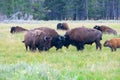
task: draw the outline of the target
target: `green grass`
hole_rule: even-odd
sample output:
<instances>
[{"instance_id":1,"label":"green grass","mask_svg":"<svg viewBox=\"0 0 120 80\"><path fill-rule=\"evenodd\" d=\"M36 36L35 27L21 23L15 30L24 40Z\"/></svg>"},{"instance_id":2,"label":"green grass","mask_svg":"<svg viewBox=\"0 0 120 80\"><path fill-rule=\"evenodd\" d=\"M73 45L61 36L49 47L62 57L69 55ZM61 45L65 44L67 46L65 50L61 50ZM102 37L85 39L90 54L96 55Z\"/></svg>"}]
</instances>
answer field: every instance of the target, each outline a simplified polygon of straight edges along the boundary
<instances>
[{"instance_id":1,"label":"green grass","mask_svg":"<svg viewBox=\"0 0 120 80\"><path fill-rule=\"evenodd\" d=\"M39 23L35 24L30 24L26 23L20 24L16 23L1 23L0 26L0 80L120 80L120 48L119 50L118 48L116 52L111 52L110 48L104 47L102 45L102 50L100 51L96 51L94 43L91 47L91 45L85 45L85 49L82 51L77 51L75 47L71 45L67 50L64 46L61 50L56 51L54 47L52 48L48 51L39 53L38 51L34 52L26 51L23 43L22 42L25 33L21 33L15 34L13 35L9 33L10 27L11 26L19 25L28 29L31 29L36 27L45 26L52 27L50 28L56 29L56 25L59 21L40 21ZM120 23L114 23L107 21L108 22L101 21L103 22L94 21L96 22L78 21L67 21L71 29L75 27L81 26L83 25L87 27L91 28L95 25L107 25L117 30L118 34L120 34ZM103 34L103 38L101 42L103 44L105 40L110 39L114 37L119 37L119 35L117 36L105 34ZM58 30L58 34L64 35L65 31Z\"/></svg>"}]
</instances>

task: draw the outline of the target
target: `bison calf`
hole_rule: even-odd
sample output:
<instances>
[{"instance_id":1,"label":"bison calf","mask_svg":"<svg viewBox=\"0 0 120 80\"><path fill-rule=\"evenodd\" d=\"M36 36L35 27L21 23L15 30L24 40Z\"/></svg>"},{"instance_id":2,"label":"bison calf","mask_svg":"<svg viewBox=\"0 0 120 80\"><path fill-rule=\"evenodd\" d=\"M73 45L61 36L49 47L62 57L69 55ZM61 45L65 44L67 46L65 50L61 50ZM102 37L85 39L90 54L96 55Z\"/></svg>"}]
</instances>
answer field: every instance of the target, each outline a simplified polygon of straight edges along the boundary
<instances>
[{"instance_id":1,"label":"bison calf","mask_svg":"<svg viewBox=\"0 0 120 80\"><path fill-rule=\"evenodd\" d=\"M104 47L108 47L112 49L111 50L112 52L117 50L115 49L120 47L120 38L113 38L109 40L106 40L104 43Z\"/></svg>"}]
</instances>

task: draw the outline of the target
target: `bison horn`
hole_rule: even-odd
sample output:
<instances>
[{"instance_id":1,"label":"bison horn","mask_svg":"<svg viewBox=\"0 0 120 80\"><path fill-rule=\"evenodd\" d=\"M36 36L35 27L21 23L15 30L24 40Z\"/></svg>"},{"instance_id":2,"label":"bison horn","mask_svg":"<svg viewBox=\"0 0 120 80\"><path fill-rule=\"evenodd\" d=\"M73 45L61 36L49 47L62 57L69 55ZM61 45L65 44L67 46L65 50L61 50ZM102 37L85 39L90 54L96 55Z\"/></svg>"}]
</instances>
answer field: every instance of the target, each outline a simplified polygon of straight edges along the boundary
<instances>
[{"instance_id":1,"label":"bison horn","mask_svg":"<svg viewBox=\"0 0 120 80\"><path fill-rule=\"evenodd\" d=\"M51 37L47 36L45 36L44 39L45 41L50 40L51 40Z\"/></svg>"},{"instance_id":2,"label":"bison horn","mask_svg":"<svg viewBox=\"0 0 120 80\"><path fill-rule=\"evenodd\" d=\"M60 40L62 40L62 37L60 36L57 38Z\"/></svg>"}]
</instances>

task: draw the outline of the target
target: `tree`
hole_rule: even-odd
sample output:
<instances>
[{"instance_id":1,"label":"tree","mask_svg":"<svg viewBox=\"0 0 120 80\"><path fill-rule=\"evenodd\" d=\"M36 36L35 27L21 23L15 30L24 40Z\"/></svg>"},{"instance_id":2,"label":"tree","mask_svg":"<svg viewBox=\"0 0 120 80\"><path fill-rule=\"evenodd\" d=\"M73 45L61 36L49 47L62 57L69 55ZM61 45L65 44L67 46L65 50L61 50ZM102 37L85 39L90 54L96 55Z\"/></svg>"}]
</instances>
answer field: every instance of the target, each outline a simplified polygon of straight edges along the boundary
<instances>
[{"instance_id":1,"label":"tree","mask_svg":"<svg viewBox=\"0 0 120 80\"><path fill-rule=\"evenodd\" d=\"M95 19L120 19L120 0L0 0L0 6L1 4L0 11L0 15L5 15L9 18L10 18L14 16L17 17L12 19L22 19L26 20L29 19L30 16L33 16L33 19L38 20L62 20L66 19L73 20L78 20Z\"/></svg>"}]
</instances>

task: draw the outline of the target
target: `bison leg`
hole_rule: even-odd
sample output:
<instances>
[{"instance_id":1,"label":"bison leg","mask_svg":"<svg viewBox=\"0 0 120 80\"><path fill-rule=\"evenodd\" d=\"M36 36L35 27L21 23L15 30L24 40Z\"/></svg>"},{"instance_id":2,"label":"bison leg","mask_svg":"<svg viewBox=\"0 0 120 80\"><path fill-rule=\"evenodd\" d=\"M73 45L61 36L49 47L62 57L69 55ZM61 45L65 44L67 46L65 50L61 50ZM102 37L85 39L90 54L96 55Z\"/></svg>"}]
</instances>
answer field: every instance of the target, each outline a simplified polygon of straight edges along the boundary
<instances>
[{"instance_id":1,"label":"bison leg","mask_svg":"<svg viewBox=\"0 0 120 80\"><path fill-rule=\"evenodd\" d=\"M96 49L98 49L98 47L101 51L101 45L100 41L96 41L95 44L96 42Z\"/></svg>"},{"instance_id":2,"label":"bison leg","mask_svg":"<svg viewBox=\"0 0 120 80\"><path fill-rule=\"evenodd\" d=\"M40 52L45 50L45 46L44 46L40 44L37 46L37 47L39 51Z\"/></svg>"},{"instance_id":3,"label":"bison leg","mask_svg":"<svg viewBox=\"0 0 120 80\"><path fill-rule=\"evenodd\" d=\"M37 51L36 50L36 48L31 45L29 45L29 50L33 52Z\"/></svg>"},{"instance_id":4,"label":"bison leg","mask_svg":"<svg viewBox=\"0 0 120 80\"><path fill-rule=\"evenodd\" d=\"M116 51L116 48L114 48L114 51Z\"/></svg>"},{"instance_id":5,"label":"bison leg","mask_svg":"<svg viewBox=\"0 0 120 80\"><path fill-rule=\"evenodd\" d=\"M29 44L29 50L32 51L32 48Z\"/></svg>"},{"instance_id":6,"label":"bison leg","mask_svg":"<svg viewBox=\"0 0 120 80\"><path fill-rule=\"evenodd\" d=\"M77 50L80 51L78 50L83 50L85 48L79 47L77 45Z\"/></svg>"},{"instance_id":7,"label":"bison leg","mask_svg":"<svg viewBox=\"0 0 120 80\"><path fill-rule=\"evenodd\" d=\"M111 47L110 47L112 52L115 50Z\"/></svg>"},{"instance_id":8,"label":"bison leg","mask_svg":"<svg viewBox=\"0 0 120 80\"><path fill-rule=\"evenodd\" d=\"M28 47L29 46L25 45L26 49L26 51L28 51Z\"/></svg>"},{"instance_id":9,"label":"bison leg","mask_svg":"<svg viewBox=\"0 0 120 80\"><path fill-rule=\"evenodd\" d=\"M112 52L117 50L116 49L116 48L110 47Z\"/></svg>"},{"instance_id":10,"label":"bison leg","mask_svg":"<svg viewBox=\"0 0 120 80\"><path fill-rule=\"evenodd\" d=\"M78 51L81 50L82 50L84 49L84 45L82 44L80 44L76 46Z\"/></svg>"}]
</instances>

